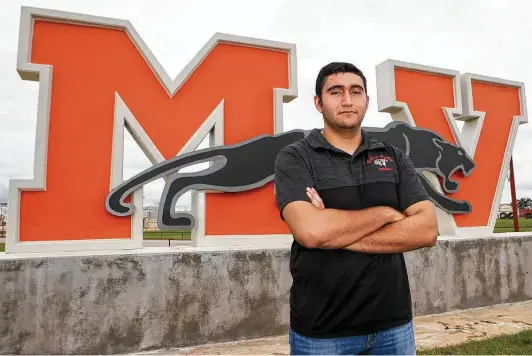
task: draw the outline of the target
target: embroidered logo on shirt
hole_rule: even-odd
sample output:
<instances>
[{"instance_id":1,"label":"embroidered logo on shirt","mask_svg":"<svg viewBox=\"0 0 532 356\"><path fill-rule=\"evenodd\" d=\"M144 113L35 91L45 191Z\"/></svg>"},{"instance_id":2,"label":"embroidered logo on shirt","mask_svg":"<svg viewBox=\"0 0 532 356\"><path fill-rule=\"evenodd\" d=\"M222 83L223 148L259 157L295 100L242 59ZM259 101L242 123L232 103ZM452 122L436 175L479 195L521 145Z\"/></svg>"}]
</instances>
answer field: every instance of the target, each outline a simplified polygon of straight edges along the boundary
<instances>
[{"instance_id":1,"label":"embroidered logo on shirt","mask_svg":"<svg viewBox=\"0 0 532 356\"><path fill-rule=\"evenodd\" d=\"M377 156L369 156L367 162L365 163L369 164L373 164L372 163L377 166L378 166L378 170L383 171L392 171L392 168L387 166L389 162L393 162L393 160L390 156L384 155L379 155Z\"/></svg>"}]
</instances>

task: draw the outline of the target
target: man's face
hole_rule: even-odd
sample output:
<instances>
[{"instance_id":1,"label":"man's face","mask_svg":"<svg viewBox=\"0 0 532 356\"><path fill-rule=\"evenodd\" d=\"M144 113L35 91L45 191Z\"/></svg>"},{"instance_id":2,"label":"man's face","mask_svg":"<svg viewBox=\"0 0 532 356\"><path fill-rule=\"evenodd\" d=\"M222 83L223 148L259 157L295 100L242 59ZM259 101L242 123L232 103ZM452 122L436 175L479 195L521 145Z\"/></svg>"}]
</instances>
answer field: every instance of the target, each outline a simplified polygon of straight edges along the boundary
<instances>
[{"instance_id":1,"label":"man's face","mask_svg":"<svg viewBox=\"0 0 532 356\"><path fill-rule=\"evenodd\" d=\"M316 108L322 113L326 124L335 128L342 129L352 129L360 126L365 115L368 106L369 100L365 92L362 78L354 73L336 73L328 76L322 89L322 96L321 100L316 95L315 100Z\"/></svg>"}]
</instances>

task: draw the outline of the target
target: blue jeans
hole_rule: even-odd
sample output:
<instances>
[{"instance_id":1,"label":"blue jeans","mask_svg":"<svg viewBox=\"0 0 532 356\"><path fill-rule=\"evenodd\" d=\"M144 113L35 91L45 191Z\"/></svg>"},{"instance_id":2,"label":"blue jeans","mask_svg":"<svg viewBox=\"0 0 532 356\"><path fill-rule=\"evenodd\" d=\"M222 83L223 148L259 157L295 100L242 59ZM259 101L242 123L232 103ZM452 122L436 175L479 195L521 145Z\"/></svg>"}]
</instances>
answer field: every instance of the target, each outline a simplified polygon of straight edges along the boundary
<instances>
[{"instance_id":1,"label":"blue jeans","mask_svg":"<svg viewBox=\"0 0 532 356\"><path fill-rule=\"evenodd\" d=\"M371 334L358 336L326 339L311 338L296 334L291 328L289 332L290 355L353 355L358 354L381 355L415 355L415 339L413 325L411 320L409 323L396 327Z\"/></svg>"}]
</instances>

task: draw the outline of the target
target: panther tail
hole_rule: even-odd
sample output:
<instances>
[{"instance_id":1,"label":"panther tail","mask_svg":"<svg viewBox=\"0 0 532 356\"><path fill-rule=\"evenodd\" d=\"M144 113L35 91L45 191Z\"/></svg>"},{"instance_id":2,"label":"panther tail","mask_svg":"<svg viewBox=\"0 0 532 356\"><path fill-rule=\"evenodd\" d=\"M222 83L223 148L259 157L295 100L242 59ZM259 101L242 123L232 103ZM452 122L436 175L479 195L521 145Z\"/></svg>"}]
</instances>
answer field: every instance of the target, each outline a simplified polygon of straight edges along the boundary
<instances>
[{"instance_id":1,"label":"panther tail","mask_svg":"<svg viewBox=\"0 0 532 356\"><path fill-rule=\"evenodd\" d=\"M180 155L155 165L124 182L110 192L106 199L106 205L107 211L116 216L127 216L132 214L134 210L133 203L126 203L125 198L142 186L162 177L176 172L185 167L214 160L220 157L220 152L210 152L209 148Z\"/></svg>"}]
</instances>

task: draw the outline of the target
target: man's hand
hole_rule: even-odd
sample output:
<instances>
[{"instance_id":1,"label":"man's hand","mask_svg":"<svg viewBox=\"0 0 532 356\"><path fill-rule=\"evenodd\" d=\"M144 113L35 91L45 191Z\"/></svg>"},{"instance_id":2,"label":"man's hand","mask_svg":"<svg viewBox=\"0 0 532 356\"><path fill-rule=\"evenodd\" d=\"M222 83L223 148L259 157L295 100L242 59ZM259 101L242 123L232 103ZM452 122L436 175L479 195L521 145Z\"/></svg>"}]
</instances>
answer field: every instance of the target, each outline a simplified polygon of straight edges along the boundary
<instances>
[{"instance_id":1,"label":"man's hand","mask_svg":"<svg viewBox=\"0 0 532 356\"><path fill-rule=\"evenodd\" d=\"M324 203L323 202L321 198L315 189L307 187L306 189L307 191L306 193L309 198L310 198L313 205L320 209L325 209Z\"/></svg>"}]
</instances>

